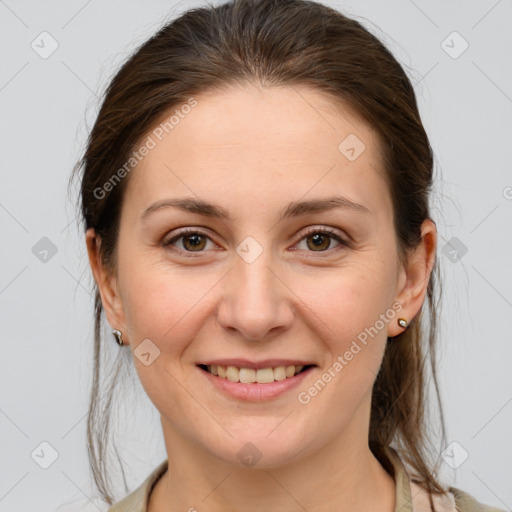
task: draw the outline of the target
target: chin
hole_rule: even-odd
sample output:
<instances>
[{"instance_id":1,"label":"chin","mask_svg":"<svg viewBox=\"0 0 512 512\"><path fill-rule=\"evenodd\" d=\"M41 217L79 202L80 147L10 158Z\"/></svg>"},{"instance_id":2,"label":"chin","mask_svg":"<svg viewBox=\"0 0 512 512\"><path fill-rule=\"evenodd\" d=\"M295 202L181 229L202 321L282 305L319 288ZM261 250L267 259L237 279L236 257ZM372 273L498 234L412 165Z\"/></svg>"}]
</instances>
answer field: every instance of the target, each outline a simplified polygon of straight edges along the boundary
<instances>
[{"instance_id":1,"label":"chin","mask_svg":"<svg viewBox=\"0 0 512 512\"><path fill-rule=\"evenodd\" d=\"M255 434L251 436L251 431L245 431L243 435L230 438L223 443L215 443L210 450L212 454L229 464L239 468L256 469L268 469L283 466L293 462L296 458L304 456L304 436L300 436L296 430L292 433L284 430L278 434L278 430L253 428Z\"/></svg>"}]
</instances>

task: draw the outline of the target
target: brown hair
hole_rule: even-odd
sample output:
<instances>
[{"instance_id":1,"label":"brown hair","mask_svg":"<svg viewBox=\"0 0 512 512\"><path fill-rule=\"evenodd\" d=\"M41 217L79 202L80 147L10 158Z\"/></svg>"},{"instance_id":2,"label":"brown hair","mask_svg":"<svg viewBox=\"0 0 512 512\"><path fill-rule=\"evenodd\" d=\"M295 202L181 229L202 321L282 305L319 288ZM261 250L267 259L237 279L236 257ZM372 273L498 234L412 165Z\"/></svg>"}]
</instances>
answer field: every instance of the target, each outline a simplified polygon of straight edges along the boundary
<instances>
[{"instance_id":1,"label":"brown hair","mask_svg":"<svg viewBox=\"0 0 512 512\"><path fill-rule=\"evenodd\" d=\"M235 84L257 83L263 86L307 85L324 92L351 108L378 133L382 148L382 160L392 199L397 245L402 263L406 261L408 250L417 246L421 239L420 226L429 216L429 200L433 169L432 151L418 111L414 90L402 67L381 42L358 22L329 7L308 0L233 0L218 6L192 9L165 25L126 61L109 84L83 156L72 174L80 175L80 207L85 229L94 228L101 239L101 256L106 268L115 271L117 242L123 193L130 177L129 172L106 193L97 193L129 159L133 151L157 120L172 108L185 104L194 94ZM374 452L393 443L403 460L410 465L418 476L417 481L432 494L447 492L436 478L438 459L432 463L433 450L427 421L428 371L432 373L440 415L443 447L446 435L436 372L436 339L440 289L439 267L436 259L427 290L429 323L428 331L421 325L424 307L406 330L387 344L381 368L374 384L369 435L370 447ZM104 373L111 376L101 404L100 356L105 352L101 338L102 304L97 285L95 289L94 370L88 418L88 454L95 482L104 500L111 504L107 459L113 392L127 357L118 358L115 369ZM107 343L115 345L110 337Z\"/></svg>"}]
</instances>

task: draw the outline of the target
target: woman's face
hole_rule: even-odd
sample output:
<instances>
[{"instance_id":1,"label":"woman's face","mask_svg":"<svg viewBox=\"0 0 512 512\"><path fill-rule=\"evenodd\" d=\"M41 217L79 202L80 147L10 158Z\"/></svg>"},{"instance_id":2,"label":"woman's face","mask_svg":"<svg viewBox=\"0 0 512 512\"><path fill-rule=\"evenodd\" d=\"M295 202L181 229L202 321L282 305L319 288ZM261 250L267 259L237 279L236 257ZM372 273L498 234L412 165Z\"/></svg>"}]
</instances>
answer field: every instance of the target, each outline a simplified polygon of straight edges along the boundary
<instances>
[{"instance_id":1,"label":"woman's face","mask_svg":"<svg viewBox=\"0 0 512 512\"><path fill-rule=\"evenodd\" d=\"M407 272L399 266L390 195L384 177L377 135L348 111L340 113L328 97L308 87L259 88L247 86L195 96L196 106L180 110L179 123L149 132L154 146L131 173L123 204L119 237L117 275L111 282L111 302L104 286L100 287L110 325L118 329L134 351L133 360L144 389L160 413L168 450L188 445L198 456L215 457L236 465L257 463L261 467L285 464L336 443L367 443L371 393L388 337L404 331L397 324L397 317L412 319L422 305L426 283L420 283L421 292L412 291ZM279 378L276 383L235 383L209 373L198 365L215 361L246 368L239 374L231 368L230 378ZM283 379L287 366L315 365L297 377ZM286 367L275 373L253 371L259 367ZM180 200L181 207L159 203ZM167 121L176 109L161 118Z\"/></svg>"}]
</instances>

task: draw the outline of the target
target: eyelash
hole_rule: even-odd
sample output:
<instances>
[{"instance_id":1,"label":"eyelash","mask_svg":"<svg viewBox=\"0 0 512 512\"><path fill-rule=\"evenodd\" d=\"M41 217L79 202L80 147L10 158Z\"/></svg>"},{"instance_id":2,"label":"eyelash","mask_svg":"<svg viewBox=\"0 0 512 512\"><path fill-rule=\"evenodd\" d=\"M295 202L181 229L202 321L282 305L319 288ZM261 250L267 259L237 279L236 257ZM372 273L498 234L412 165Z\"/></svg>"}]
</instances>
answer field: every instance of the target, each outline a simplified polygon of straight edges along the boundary
<instances>
[{"instance_id":1,"label":"eyelash","mask_svg":"<svg viewBox=\"0 0 512 512\"><path fill-rule=\"evenodd\" d=\"M347 247L351 246L348 242L335 233L336 232L328 228L319 228L313 227L308 229L299 241L299 242L313 234L320 234L329 236L339 242L341 246ZM211 240L208 234L198 229L190 228L185 228L170 239L162 243L166 248L181 238L185 237L188 235L196 234L207 238ZM173 249L187 253L188 257L198 257L194 254L200 255L206 251L187 251L180 249L173 248ZM333 249L329 249L322 251L309 251L307 252L330 253L339 248L339 246Z\"/></svg>"}]
</instances>

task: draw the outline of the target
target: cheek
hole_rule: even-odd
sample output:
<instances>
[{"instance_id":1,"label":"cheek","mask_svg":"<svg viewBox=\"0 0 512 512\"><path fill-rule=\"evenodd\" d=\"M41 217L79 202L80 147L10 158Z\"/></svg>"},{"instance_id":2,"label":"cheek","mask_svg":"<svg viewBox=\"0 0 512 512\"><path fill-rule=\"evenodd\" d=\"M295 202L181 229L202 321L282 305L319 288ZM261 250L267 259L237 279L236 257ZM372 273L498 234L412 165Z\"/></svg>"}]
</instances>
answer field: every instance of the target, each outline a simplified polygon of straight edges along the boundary
<instances>
[{"instance_id":1,"label":"cheek","mask_svg":"<svg viewBox=\"0 0 512 512\"><path fill-rule=\"evenodd\" d=\"M206 273L201 275L197 272L192 275L163 264L158 263L146 265L133 266L131 271L122 277L125 283L123 301L128 327L135 339L135 344L147 338L152 339L162 352L179 352L184 348L182 345L192 339L203 323L198 316L203 314L209 298L208 291L213 289L218 280L218 276Z\"/></svg>"},{"instance_id":2,"label":"cheek","mask_svg":"<svg viewBox=\"0 0 512 512\"><path fill-rule=\"evenodd\" d=\"M305 317L312 319L317 318L324 334L323 339L330 340L331 347L339 352L344 352L354 339L364 339L364 333L370 330L375 338L375 331L371 328L376 326L379 338L386 337L387 331L386 326L379 320L384 313L390 309L390 288L392 290L391 273L386 270L384 265L374 262L374 266L359 264L326 272L323 276L320 272L314 276L305 277L301 276L296 280L300 282L299 295L305 305L305 311L310 310L309 314L304 312Z\"/></svg>"},{"instance_id":3,"label":"cheek","mask_svg":"<svg viewBox=\"0 0 512 512\"><path fill-rule=\"evenodd\" d=\"M326 404L334 404L339 413L337 423L331 427L336 429L350 418L371 390L381 365L387 341L387 326L396 312L390 308L389 298L390 280L381 269L362 265L341 270L321 279L302 280L301 296L310 311L303 316L311 321L310 328L321 341L326 358L322 361L323 370L311 388L300 390L311 397L316 396L322 397L315 400L313 407L323 409ZM387 312L389 317L382 321L382 317Z\"/></svg>"}]
</instances>

